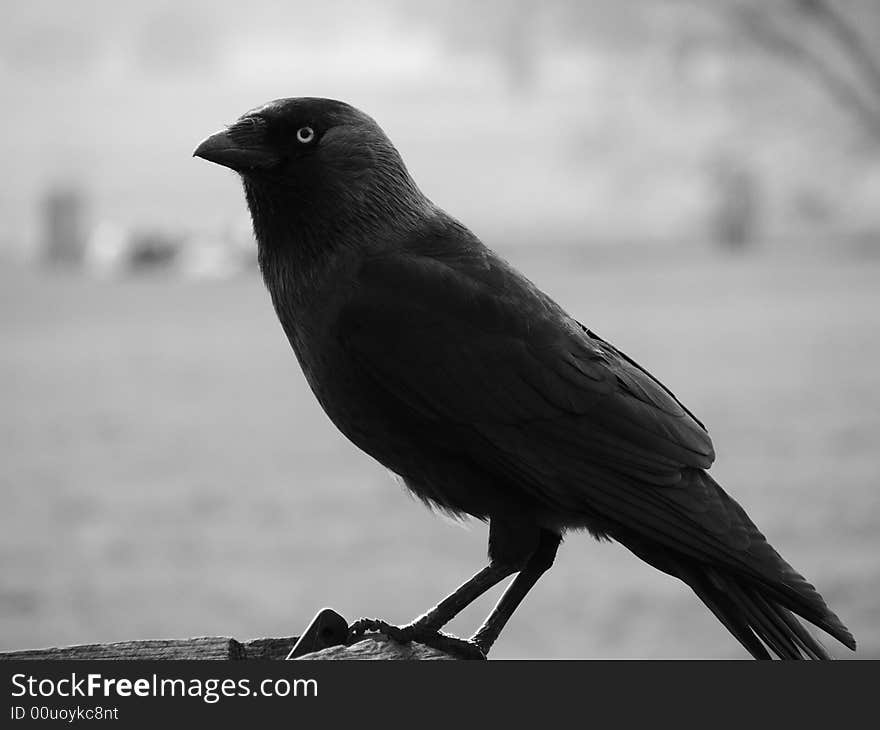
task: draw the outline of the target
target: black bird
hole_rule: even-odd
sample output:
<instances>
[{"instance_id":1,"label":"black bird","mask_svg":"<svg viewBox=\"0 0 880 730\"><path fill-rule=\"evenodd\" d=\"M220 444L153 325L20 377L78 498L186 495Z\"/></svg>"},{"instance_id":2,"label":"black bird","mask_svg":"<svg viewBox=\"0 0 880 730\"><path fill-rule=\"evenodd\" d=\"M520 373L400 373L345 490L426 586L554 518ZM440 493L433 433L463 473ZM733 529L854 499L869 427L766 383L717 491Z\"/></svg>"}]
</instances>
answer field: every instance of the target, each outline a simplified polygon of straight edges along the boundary
<instances>
[{"instance_id":1,"label":"black bird","mask_svg":"<svg viewBox=\"0 0 880 730\"><path fill-rule=\"evenodd\" d=\"M259 266L284 331L320 404L345 437L399 476L420 499L441 510L489 521L489 564L423 616L402 628L364 619L352 631L383 630L399 640L441 641L440 628L472 601L508 576L517 575L481 628L458 648L488 652L519 603L552 563L564 532L585 527L595 538L615 540L654 567L684 581L755 658L829 658L827 651L794 617L795 613L855 650L855 640L817 591L772 548L746 513L707 473L715 455L707 429L671 392L641 366L566 313L552 299L484 245L466 227L433 204L417 187L394 146L372 118L345 103L321 98L291 98L267 102L201 143L194 154L240 173L258 244Z\"/></svg>"}]
</instances>

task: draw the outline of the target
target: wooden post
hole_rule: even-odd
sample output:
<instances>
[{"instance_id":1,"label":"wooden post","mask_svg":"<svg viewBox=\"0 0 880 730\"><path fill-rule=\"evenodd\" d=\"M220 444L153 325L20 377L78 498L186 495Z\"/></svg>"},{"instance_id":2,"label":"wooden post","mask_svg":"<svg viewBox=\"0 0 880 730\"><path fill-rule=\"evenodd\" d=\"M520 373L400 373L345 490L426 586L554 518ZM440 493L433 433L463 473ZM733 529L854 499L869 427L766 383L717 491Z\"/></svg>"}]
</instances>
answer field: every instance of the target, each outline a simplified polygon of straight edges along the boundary
<instances>
[{"instance_id":1,"label":"wooden post","mask_svg":"<svg viewBox=\"0 0 880 730\"><path fill-rule=\"evenodd\" d=\"M0 660L199 660L284 660L299 637L265 638L242 642L226 637L200 637L185 639L128 641L115 643L80 645L57 648L0 652ZM380 635L371 635L350 646L336 646L301 656L295 660L451 660L457 657L417 643L400 644Z\"/></svg>"}]
</instances>

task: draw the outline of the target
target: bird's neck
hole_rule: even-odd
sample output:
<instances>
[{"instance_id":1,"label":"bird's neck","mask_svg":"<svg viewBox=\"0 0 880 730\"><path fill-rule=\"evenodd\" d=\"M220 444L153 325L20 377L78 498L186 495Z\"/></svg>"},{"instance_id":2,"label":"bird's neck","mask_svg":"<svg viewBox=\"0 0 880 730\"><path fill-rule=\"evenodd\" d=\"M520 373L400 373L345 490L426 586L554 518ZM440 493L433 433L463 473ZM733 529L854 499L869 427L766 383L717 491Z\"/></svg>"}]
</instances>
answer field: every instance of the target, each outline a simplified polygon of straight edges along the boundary
<instances>
[{"instance_id":1,"label":"bird's neck","mask_svg":"<svg viewBox=\"0 0 880 730\"><path fill-rule=\"evenodd\" d=\"M308 316L308 312L326 301L332 289L345 285L345 277L352 272L363 258L395 245L417 227L425 217L432 214L433 206L415 187L399 191L375 190L375 195L358 204L320 196L292 195L287 191L268 189L244 180L244 186L258 247L258 260L262 275L278 315L286 329Z\"/></svg>"}]
</instances>

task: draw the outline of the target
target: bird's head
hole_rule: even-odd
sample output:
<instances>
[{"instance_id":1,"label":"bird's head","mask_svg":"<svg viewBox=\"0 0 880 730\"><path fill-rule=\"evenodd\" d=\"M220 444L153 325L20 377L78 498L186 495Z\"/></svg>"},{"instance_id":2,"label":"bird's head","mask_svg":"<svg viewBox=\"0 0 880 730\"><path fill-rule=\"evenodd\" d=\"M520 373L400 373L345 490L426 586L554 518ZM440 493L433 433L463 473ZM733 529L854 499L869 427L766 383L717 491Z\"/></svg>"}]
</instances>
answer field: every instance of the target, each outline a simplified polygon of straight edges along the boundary
<instances>
[{"instance_id":1,"label":"bird's head","mask_svg":"<svg viewBox=\"0 0 880 730\"><path fill-rule=\"evenodd\" d=\"M264 226L284 220L299 230L315 229L325 235L328 225L338 229L355 224L363 226L371 221L397 220L426 201L411 179L396 149L375 121L366 114L343 102L320 98L287 98L269 102L246 113L229 126L205 139L193 155L232 169L241 174L258 239L273 236Z\"/></svg>"}]
</instances>

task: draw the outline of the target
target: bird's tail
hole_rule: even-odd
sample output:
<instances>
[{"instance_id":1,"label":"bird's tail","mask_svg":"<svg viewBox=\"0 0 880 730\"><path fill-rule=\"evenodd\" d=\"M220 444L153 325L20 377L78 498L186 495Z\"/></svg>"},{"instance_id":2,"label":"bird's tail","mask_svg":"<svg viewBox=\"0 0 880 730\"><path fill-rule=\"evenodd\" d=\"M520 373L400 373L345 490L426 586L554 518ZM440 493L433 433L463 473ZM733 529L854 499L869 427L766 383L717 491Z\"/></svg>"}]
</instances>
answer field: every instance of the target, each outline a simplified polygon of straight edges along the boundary
<instances>
[{"instance_id":1,"label":"bird's tail","mask_svg":"<svg viewBox=\"0 0 880 730\"><path fill-rule=\"evenodd\" d=\"M832 659L825 648L801 624L791 611L759 588L746 582L711 568L692 570L681 576L720 621L755 659L771 659L770 650L781 659ZM851 649L856 649L853 638L841 623L840 627L830 627L830 633Z\"/></svg>"},{"instance_id":2,"label":"bird's tail","mask_svg":"<svg viewBox=\"0 0 880 730\"><path fill-rule=\"evenodd\" d=\"M614 535L617 539L637 555L655 567L684 581L755 659L771 659L771 653L783 659L830 659L828 652L807 630L794 614L822 629L852 650L857 647L853 636L839 619L827 606L819 592L778 555L754 527L754 548L762 553L764 566L770 565L774 570L748 571L741 568L698 560L681 552L629 534ZM749 519L731 499L730 504L738 508L743 520Z\"/></svg>"},{"instance_id":3,"label":"bird's tail","mask_svg":"<svg viewBox=\"0 0 880 730\"><path fill-rule=\"evenodd\" d=\"M755 658L769 658L768 649L780 658L793 659L831 659L825 648L806 630L793 613L820 628L852 650L856 648L854 637L827 604L817 590L773 549L742 508L704 471L699 477L703 484L712 488L727 507L727 511L748 531L750 564L737 567L678 560L679 575Z\"/></svg>"}]
</instances>

